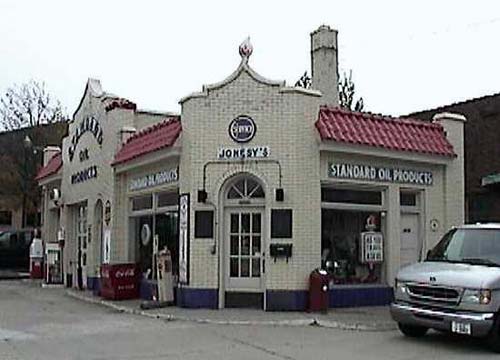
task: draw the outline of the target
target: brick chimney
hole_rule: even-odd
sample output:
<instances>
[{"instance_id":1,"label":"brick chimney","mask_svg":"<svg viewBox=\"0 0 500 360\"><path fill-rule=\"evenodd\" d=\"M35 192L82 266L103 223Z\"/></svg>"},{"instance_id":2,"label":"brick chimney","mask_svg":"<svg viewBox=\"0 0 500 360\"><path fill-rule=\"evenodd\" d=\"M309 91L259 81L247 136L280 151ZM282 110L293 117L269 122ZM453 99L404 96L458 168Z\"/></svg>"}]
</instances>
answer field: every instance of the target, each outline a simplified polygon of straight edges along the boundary
<instances>
[{"instance_id":1,"label":"brick chimney","mask_svg":"<svg viewBox=\"0 0 500 360\"><path fill-rule=\"evenodd\" d=\"M338 57L337 34L337 30L332 29L326 25L321 25L317 30L311 33L311 62L312 84L313 89L321 91L323 96L321 100L321 105L339 106L338 81L339 77L338 72Z\"/></svg>"},{"instance_id":2,"label":"brick chimney","mask_svg":"<svg viewBox=\"0 0 500 360\"><path fill-rule=\"evenodd\" d=\"M454 160L447 164L444 179L445 205L445 229L463 224L465 219L465 176L464 157L465 153L464 138L464 127L466 122L466 118L460 114L443 112L433 115L433 122L442 125L446 133L446 137L453 147L454 151L457 156Z\"/></svg>"}]
</instances>

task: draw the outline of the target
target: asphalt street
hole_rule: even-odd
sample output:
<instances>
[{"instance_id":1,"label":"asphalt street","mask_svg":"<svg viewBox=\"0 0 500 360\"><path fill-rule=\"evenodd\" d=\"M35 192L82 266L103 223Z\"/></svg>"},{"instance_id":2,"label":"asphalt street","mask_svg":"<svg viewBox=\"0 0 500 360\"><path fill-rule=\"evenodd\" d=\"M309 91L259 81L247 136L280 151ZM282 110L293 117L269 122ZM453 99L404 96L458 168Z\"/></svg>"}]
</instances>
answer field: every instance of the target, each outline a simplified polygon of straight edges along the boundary
<instances>
[{"instance_id":1,"label":"asphalt street","mask_svg":"<svg viewBox=\"0 0 500 360\"><path fill-rule=\"evenodd\" d=\"M498 356L489 352L480 340L456 337L433 332L421 340L403 338L397 331L352 331L329 329L312 326L298 326L294 327L213 325L179 321L165 321L120 313L97 305L89 304L67 297L63 289L43 289L28 281L0 281L0 360L23 359L47 360L90 359L94 360L115 359L331 359L467 359L498 358Z\"/></svg>"}]
</instances>

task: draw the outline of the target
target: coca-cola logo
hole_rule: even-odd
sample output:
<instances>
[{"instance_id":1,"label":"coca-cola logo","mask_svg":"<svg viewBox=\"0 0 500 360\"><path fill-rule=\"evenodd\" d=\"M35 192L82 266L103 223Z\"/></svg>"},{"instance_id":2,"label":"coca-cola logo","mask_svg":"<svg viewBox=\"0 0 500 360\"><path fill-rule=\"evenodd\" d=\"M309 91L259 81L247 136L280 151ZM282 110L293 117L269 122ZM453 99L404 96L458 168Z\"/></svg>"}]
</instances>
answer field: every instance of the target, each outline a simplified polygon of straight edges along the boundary
<instances>
[{"instance_id":1,"label":"coca-cola logo","mask_svg":"<svg viewBox=\"0 0 500 360\"><path fill-rule=\"evenodd\" d=\"M117 270L115 273L115 278L121 278L130 277L134 277L135 275L135 270L131 268L129 269L121 270Z\"/></svg>"}]
</instances>

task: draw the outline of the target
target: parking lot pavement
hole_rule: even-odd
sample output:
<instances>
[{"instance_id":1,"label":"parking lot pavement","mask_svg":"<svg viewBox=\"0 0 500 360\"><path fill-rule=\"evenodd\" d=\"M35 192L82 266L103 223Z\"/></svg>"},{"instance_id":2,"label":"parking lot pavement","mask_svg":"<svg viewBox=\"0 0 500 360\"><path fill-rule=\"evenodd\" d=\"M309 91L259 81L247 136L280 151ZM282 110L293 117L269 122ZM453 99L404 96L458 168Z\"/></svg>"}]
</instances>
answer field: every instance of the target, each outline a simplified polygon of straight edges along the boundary
<instances>
[{"instance_id":1,"label":"parking lot pavement","mask_svg":"<svg viewBox=\"0 0 500 360\"><path fill-rule=\"evenodd\" d=\"M418 340L405 338L396 331L373 331L343 330L313 326L221 325L188 321L169 321L124 313L100 305L87 303L68 297L65 289L43 288L30 281L0 281L0 359L5 360L15 359L56 360L88 359L93 360L116 359L257 359L384 359L477 359L498 358L487 350L479 340L455 337L433 332L428 336Z\"/></svg>"}]
</instances>

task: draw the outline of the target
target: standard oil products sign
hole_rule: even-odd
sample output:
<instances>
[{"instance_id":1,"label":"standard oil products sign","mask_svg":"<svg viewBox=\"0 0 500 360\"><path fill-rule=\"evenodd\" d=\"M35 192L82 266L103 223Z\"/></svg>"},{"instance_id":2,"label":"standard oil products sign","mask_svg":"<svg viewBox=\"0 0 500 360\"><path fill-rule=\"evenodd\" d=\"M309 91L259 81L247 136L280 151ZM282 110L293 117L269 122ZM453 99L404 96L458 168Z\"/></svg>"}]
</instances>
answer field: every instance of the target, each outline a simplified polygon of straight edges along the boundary
<instances>
[{"instance_id":1,"label":"standard oil products sign","mask_svg":"<svg viewBox=\"0 0 500 360\"><path fill-rule=\"evenodd\" d=\"M82 136L87 132L92 134L99 146L102 146L103 140L103 131L97 119L93 116L86 116L77 127L71 139L71 144L68 148L69 161L73 161L76 151L77 146ZM76 184L84 182L98 177L98 165L92 164L76 172L71 175L71 184ZM77 158L81 164L85 164L90 160L88 147L81 149Z\"/></svg>"},{"instance_id":2,"label":"standard oil products sign","mask_svg":"<svg viewBox=\"0 0 500 360\"><path fill-rule=\"evenodd\" d=\"M407 184L424 185L429 186L433 184L433 175L431 171L423 171L411 169L407 169L388 167L377 167L369 165L342 163L329 163L328 170L328 176L332 178L362 180L399 183Z\"/></svg>"},{"instance_id":3,"label":"standard oil products sign","mask_svg":"<svg viewBox=\"0 0 500 360\"><path fill-rule=\"evenodd\" d=\"M129 191L134 191L170 183L178 181L178 168L163 170L137 178L131 180L129 184Z\"/></svg>"}]
</instances>

